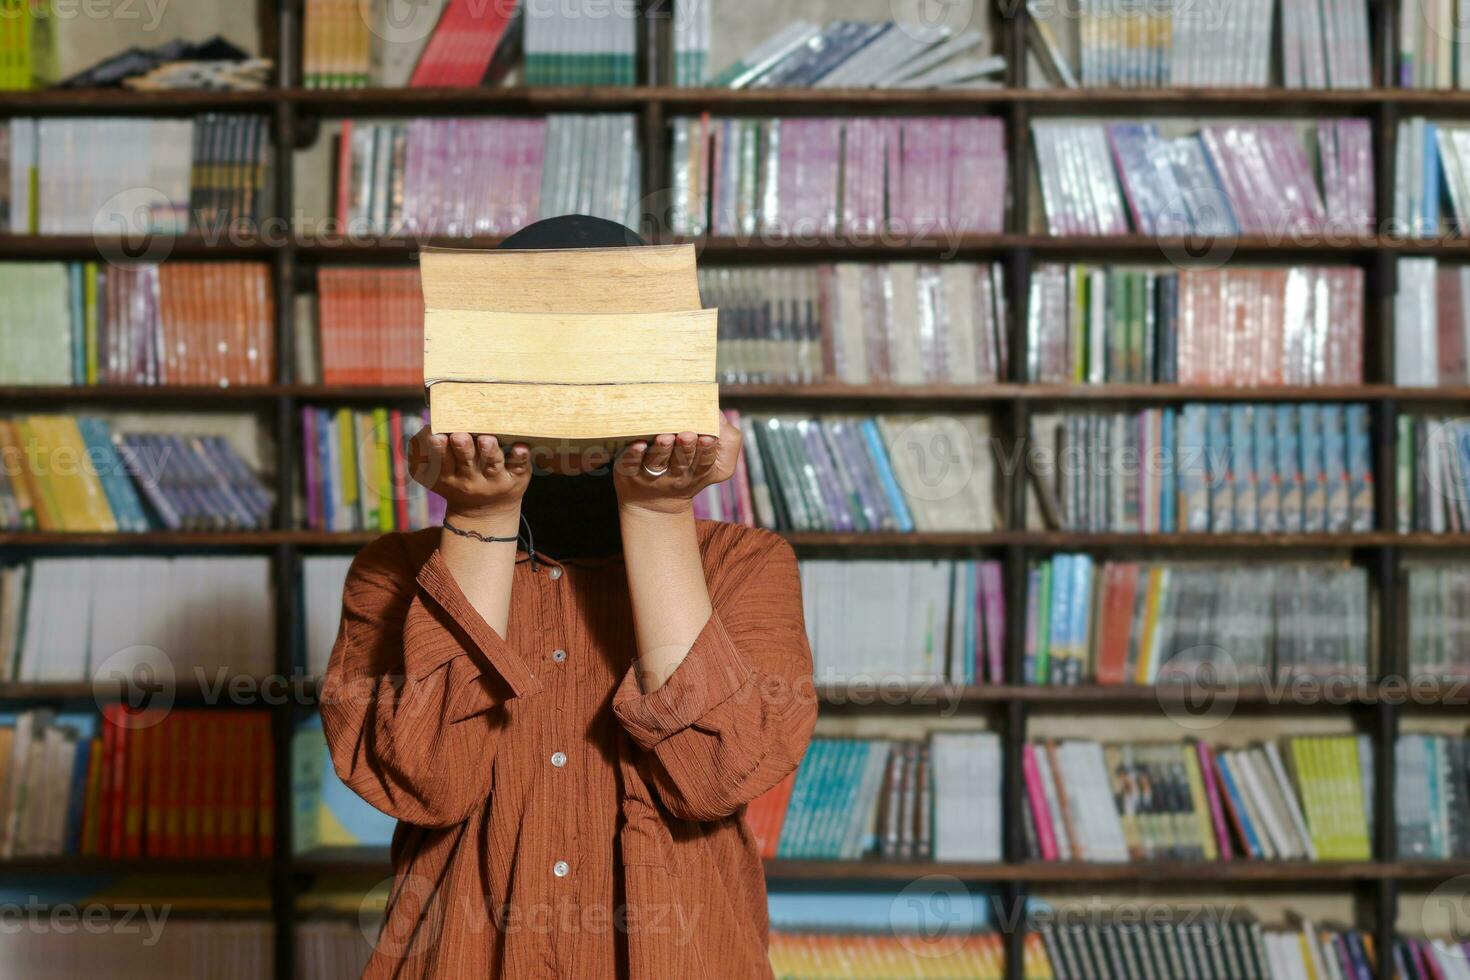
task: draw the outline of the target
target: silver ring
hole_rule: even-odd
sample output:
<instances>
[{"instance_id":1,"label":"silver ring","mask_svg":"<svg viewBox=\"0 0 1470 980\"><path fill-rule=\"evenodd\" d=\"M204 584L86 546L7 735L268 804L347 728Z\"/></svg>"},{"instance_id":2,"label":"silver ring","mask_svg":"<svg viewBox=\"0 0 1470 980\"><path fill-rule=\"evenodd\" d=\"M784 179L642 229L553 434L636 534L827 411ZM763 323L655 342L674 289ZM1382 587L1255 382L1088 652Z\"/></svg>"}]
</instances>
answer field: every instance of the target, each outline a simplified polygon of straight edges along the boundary
<instances>
[{"instance_id":1,"label":"silver ring","mask_svg":"<svg viewBox=\"0 0 1470 980\"><path fill-rule=\"evenodd\" d=\"M646 464L642 464L641 468L649 477L656 478L660 477L668 472L668 467L655 471L649 468Z\"/></svg>"}]
</instances>

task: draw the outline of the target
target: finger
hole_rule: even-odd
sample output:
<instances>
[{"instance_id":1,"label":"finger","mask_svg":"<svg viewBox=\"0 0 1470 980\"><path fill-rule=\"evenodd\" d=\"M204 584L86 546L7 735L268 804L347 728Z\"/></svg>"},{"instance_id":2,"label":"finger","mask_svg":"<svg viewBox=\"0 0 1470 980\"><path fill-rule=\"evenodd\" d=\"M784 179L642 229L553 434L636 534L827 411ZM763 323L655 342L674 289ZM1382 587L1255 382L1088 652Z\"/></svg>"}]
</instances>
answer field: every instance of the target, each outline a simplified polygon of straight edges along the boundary
<instances>
[{"instance_id":1,"label":"finger","mask_svg":"<svg viewBox=\"0 0 1470 980\"><path fill-rule=\"evenodd\" d=\"M478 463L480 470L488 475L493 473L504 464L504 455L495 436L486 434L476 436Z\"/></svg>"},{"instance_id":2,"label":"finger","mask_svg":"<svg viewBox=\"0 0 1470 980\"><path fill-rule=\"evenodd\" d=\"M719 448L717 439L713 436L701 435L698 440L693 472L697 475L707 472L714 464L718 455Z\"/></svg>"},{"instance_id":3,"label":"finger","mask_svg":"<svg viewBox=\"0 0 1470 980\"><path fill-rule=\"evenodd\" d=\"M410 473L415 481L427 487L432 487L441 473L445 451L447 446L447 437L442 434L434 435L428 426L424 426L411 439L409 445L409 459Z\"/></svg>"},{"instance_id":4,"label":"finger","mask_svg":"<svg viewBox=\"0 0 1470 980\"><path fill-rule=\"evenodd\" d=\"M469 434L460 432L449 435L449 457L456 475L470 475L474 470L474 462L475 448L474 443Z\"/></svg>"},{"instance_id":5,"label":"finger","mask_svg":"<svg viewBox=\"0 0 1470 980\"><path fill-rule=\"evenodd\" d=\"M635 439L624 446L614 462L614 472L627 476L636 475L643 463L649 444L647 439Z\"/></svg>"},{"instance_id":6,"label":"finger","mask_svg":"<svg viewBox=\"0 0 1470 980\"><path fill-rule=\"evenodd\" d=\"M697 435L692 432L682 432L676 438L672 456L671 473L677 478L687 477L690 473L695 459L697 448Z\"/></svg>"},{"instance_id":7,"label":"finger","mask_svg":"<svg viewBox=\"0 0 1470 980\"><path fill-rule=\"evenodd\" d=\"M514 443L506 457L506 464L507 471L516 476L522 476L530 467L530 451L528 445L524 443Z\"/></svg>"},{"instance_id":8,"label":"finger","mask_svg":"<svg viewBox=\"0 0 1470 980\"><path fill-rule=\"evenodd\" d=\"M665 433L657 436L652 445L648 447L641 464L644 470L658 473L669 467L675 438L672 434Z\"/></svg>"}]
</instances>

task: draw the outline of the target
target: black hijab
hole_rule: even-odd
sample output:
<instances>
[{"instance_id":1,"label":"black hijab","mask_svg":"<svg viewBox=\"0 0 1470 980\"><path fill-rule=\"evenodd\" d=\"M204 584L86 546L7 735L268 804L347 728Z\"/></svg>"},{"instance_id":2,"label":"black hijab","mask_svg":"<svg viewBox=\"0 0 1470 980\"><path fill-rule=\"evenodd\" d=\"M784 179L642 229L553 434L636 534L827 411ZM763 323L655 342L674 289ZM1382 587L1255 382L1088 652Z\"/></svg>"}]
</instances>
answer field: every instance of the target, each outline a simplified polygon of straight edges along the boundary
<instances>
[{"instance_id":1,"label":"black hijab","mask_svg":"<svg viewBox=\"0 0 1470 980\"><path fill-rule=\"evenodd\" d=\"M610 466L601 467L596 473L573 476L534 472L522 501L522 545L534 555L541 554L559 560L620 555L622 547L616 495ZM499 247L509 249L605 248L639 246L648 244L633 231L617 223L586 215L566 215L538 221L507 237Z\"/></svg>"}]
</instances>

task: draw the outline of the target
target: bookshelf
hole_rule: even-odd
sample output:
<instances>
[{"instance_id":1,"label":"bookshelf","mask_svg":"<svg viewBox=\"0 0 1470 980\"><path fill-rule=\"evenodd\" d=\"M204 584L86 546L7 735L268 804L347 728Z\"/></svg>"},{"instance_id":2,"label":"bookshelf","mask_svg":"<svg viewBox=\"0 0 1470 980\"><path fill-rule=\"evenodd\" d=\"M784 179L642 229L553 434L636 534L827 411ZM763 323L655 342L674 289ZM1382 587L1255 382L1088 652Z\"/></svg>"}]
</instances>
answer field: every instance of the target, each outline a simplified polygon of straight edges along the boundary
<instances>
[{"instance_id":1,"label":"bookshelf","mask_svg":"<svg viewBox=\"0 0 1470 980\"><path fill-rule=\"evenodd\" d=\"M948 92L839 90L708 90L662 87L352 90L299 89L303 0L258 0L262 52L278 65L277 87L248 92L41 91L0 93L0 115L185 115L208 111L257 112L270 116L274 156L264 212L285 221L293 214L295 157L318 137L324 119L615 110L637 114L642 135L644 199L669 186L667 120L688 113L816 115L993 114L1004 120L1011 175L1005 232L921 242L884 234L865 241L836 238L812 245L771 239L696 239L702 259L738 264L886 258L995 260L1007 267L1010 350L1024 350L1028 279L1034 262L1114 258L1143 261L1220 252L1248 261L1334 260L1366 270L1365 385L1251 390L1168 385L1081 386L1025 383L1023 357L1012 356L1009 381L985 386L725 385L724 400L734 407L932 408L994 411L1004 438L1023 434L1030 413L1045 405L1154 405L1231 399L1365 402L1374 410L1377 526L1393 527L1395 419L1405 408L1470 405L1470 387L1406 388L1392 385L1394 262L1399 255L1470 257L1467 238L1414 240L1383 234L1290 242L1252 236L1209 242L1139 236L1058 239L1029 232L1032 119L1054 116L1360 115L1371 119L1374 132L1377 213L1391 212L1396 123L1411 114L1470 119L1470 93L1376 88L1352 91L1254 89L1056 90L1027 88L1025 4L1001 4L997 50L1008 58L1005 88ZM1241 713L1339 715L1375 740L1375 860L1362 862L1046 863L1026 861L1021 824L1021 747L1035 711L1158 712L1169 692L1131 686L1032 687L1007 685L886 691L865 703L863 689L818 690L825 712L933 712L920 693L988 722L1003 735L1004 862L992 864L770 860L767 877L780 881L907 880L944 873L1018 901L1041 884L1154 884L1169 889L1331 889L1352 894L1379 950L1391 947L1403 887L1434 884L1470 872L1470 862L1398 861L1393 816L1394 751L1405 700L1401 685L1368 682L1346 699L1292 704L1266 689L1241 689L1234 704ZM325 264L409 263L422 243L491 248L498 238L356 241L308 239L279 229L220 242L192 234L158 242L125 242L81 236L0 236L0 259L85 259L166 251L168 258L269 260L276 290L276 383L258 387L2 387L0 411L80 406L250 412L273 437L278 506L273 529L254 533L0 534L0 554L246 551L270 556L276 588L276 672L294 678L302 658L300 563L306 553L354 551L376 535L301 531L292 492L300 477L298 424L301 405L419 401L417 389L325 386L295 380L295 300L311 292L314 269ZM1081 534L1024 530L1026 498L1019 480L1011 480L1004 504L1007 531L894 535L791 534L799 554L983 555L1004 561L1007 677L1022 676L1025 571L1031 560L1058 550L1277 558L1323 552L1351 554L1368 568L1377 598L1380 676L1404 675L1403 558L1470 553L1470 535L1381 532L1307 535ZM295 899L316 876L348 873L387 874L387 854L373 849L297 855L292 852L289 749L295 720L313 709L314 684L272 704L276 757L276 857L233 861L26 859L0 865L0 873L50 875L249 874L269 879L278 979L294 976ZM0 706L81 703L122 696L81 684L0 685ZM1380 0L1371 6L1376 79L1391 76L1400 0ZM1416 709L1448 716L1470 704L1470 684L1417 690ZM1019 979L1025 917L1003 923L1010 976ZM642 0L640 16L657 26L666 12L663 0ZM666 26L640 32L640 45L670 43ZM176 704L204 704L204 691L179 689ZM1391 977L1392 961L1380 961L1379 978Z\"/></svg>"}]
</instances>

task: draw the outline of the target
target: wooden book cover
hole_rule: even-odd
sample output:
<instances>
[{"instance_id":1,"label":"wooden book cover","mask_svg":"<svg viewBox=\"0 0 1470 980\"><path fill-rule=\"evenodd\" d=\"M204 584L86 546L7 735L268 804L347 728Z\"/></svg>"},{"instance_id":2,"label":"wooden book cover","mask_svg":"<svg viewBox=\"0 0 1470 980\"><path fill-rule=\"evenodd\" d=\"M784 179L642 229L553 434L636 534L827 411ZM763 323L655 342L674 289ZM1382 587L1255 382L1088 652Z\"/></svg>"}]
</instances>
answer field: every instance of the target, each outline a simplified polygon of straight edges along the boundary
<instances>
[{"instance_id":1,"label":"wooden book cover","mask_svg":"<svg viewBox=\"0 0 1470 980\"><path fill-rule=\"evenodd\" d=\"M420 262L424 304L424 373L433 431L576 440L617 438L685 431L713 434L719 431L718 386L715 382L717 311L701 309L693 246L656 246L628 248L547 250L476 250L424 249Z\"/></svg>"}]
</instances>

